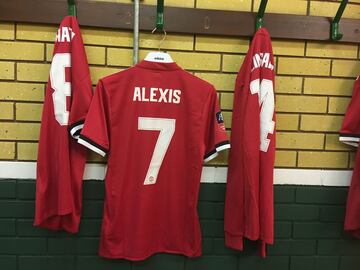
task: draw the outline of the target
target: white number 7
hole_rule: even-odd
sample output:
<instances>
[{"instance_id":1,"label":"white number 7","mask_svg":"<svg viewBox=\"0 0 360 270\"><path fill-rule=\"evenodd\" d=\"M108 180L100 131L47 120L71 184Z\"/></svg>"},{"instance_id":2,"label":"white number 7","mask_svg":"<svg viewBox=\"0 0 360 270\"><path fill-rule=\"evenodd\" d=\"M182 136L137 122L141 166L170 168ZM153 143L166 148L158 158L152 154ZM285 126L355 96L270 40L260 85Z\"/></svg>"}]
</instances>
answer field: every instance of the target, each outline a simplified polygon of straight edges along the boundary
<instances>
[{"instance_id":1,"label":"white number 7","mask_svg":"<svg viewBox=\"0 0 360 270\"><path fill-rule=\"evenodd\" d=\"M148 170L144 181L144 185L148 185L155 184L157 179L158 174L164 158L166 152L168 148L172 138L175 131L175 126L176 120L174 119L158 118L138 117L138 130L160 131L154 150Z\"/></svg>"},{"instance_id":2,"label":"white number 7","mask_svg":"<svg viewBox=\"0 0 360 270\"><path fill-rule=\"evenodd\" d=\"M267 138L269 134L273 134L275 127L275 122L273 121L274 107L274 95L273 84L272 80L264 79L261 80L257 79L250 82L250 90L252 94L258 94L259 105L261 105L260 118L260 150L267 153L270 143L270 139Z\"/></svg>"}]
</instances>

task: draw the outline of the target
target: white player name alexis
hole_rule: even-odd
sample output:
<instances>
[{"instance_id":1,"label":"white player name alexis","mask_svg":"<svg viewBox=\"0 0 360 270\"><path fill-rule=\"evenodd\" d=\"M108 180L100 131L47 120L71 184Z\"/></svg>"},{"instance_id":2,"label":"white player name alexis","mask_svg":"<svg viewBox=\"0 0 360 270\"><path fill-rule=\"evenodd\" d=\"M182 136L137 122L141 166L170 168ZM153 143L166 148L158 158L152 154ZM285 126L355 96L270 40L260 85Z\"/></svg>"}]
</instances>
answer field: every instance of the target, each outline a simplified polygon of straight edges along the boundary
<instances>
[{"instance_id":1,"label":"white player name alexis","mask_svg":"<svg viewBox=\"0 0 360 270\"><path fill-rule=\"evenodd\" d=\"M181 90L177 89L165 89L153 87L148 88L144 87L135 87L134 90L133 101L150 102L159 102L170 103L179 104L181 100Z\"/></svg>"}]
</instances>

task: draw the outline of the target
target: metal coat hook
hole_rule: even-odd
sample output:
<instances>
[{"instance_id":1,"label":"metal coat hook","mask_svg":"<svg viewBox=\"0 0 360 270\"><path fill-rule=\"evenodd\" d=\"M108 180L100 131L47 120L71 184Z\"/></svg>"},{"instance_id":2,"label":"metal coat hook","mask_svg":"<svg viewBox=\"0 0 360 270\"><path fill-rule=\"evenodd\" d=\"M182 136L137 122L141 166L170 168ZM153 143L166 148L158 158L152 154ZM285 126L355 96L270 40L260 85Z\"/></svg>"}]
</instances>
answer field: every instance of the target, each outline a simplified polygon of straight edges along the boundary
<instances>
[{"instance_id":1,"label":"metal coat hook","mask_svg":"<svg viewBox=\"0 0 360 270\"><path fill-rule=\"evenodd\" d=\"M76 5L76 0L68 0L68 15L71 16L75 16L75 18L77 14Z\"/></svg>"},{"instance_id":2,"label":"metal coat hook","mask_svg":"<svg viewBox=\"0 0 360 270\"><path fill-rule=\"evenodd\" d=\"M261 1L258 12L256 19L256 30L260 29L261 28L263 23L263 19L264 15L268 0L261 0Z\"/></svg>"},{"instance_id":3,"label":"metal coat hook","mask_svg":"<svg viewBox=\"0 0 360 270\"><path fill-rule=\"evenodd\" d=\"M348 0L342 0L342 1L334 19L332 22L331 27L331 39L336 41L341 39L343 36L344 35L339 32L339 22L342 16L347 4L348 4Z\"/></svg>"},{"instance_id":4,"label":"metal coat hook","mask_svg":"<svg viewBox=\"0 0 360 270\"><path fill-rule=\"evenodd\" d=\"M160 40L158 48L159 52L161 49L161 47L166 38L167 34L164 28L162 29L164 36L163 34L163 38ZM156 26L152 31L152 35L153 34L157 31L155 30L158 30Z\"/></svg>"},{"instance_id":5,"label":"metal coat hook","mask_svg":"<svg viewBox=\"0 0 360 270\"><path fill-rule=\"evenodd\" d=\"M166 38L167 34L164 28L164 0L157 0L157 8L156 25L155 27L152 31L152 35L153 34L158 30L162 31L164 35L163 36L159 43L158 49L160 52L161 47L163 43Z\"/></svg>"},{"instance_id":6,"label":"metal coat hook","mask_svg":"<svg viewBox=\"0 0 360 270\"><path fill-rule=\"evenodd\" d=\"M164 23L164 0L157 0L157 8L156 25L156 29L161 31L162 29L163 31Z\"/></svg>"}]
</instances>

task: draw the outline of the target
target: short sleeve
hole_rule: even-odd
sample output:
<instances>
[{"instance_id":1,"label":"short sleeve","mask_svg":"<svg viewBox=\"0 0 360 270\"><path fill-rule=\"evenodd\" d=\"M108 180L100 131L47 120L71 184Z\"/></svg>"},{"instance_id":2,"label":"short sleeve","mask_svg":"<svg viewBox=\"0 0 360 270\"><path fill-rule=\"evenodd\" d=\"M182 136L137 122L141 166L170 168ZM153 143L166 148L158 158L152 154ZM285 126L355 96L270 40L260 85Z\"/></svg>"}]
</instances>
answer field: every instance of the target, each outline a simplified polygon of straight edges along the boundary
<instances>
[{"instance_id":1,"label":"short sleeve","mask_svg":"<svg viewBox=\"0 0 360 270\"><path fill-rule=\"evenodd\" d=\"M358 147L360 139L360 84L359 76L354 85L353 95L350 103L347 109L340 133L339 141L340 141L353 146Z\"/></svg>"},{"instance_id":2,"label":"short sleeve","mask_svg":"<svg viewBox=\"0 0 360 270\"><path fill-rule=\"evenodd\" d=\"M230 144L227 136L223 117L220 108L216 91L215 89L212 89L206 104L205 113L206 120L205 141L205 147L206 149L204 158L204 162L208 162L217 156L220 151L230 148Z\"/></svg>"},{"instance_id":3,"label":"short sleeve","mask_svg":"<svg viewBox=\"0 0 360 270\"><path fill-rule=\"evenodd\" d=\"M100 80L97 86L92 100L90 106L84 125L79 137L78 142L93 151L103 156L107 154L110 148L110 140L109 136L110 132L110 104L109 100L110 100L102 81Z\"/></svg>"}]
</instances>

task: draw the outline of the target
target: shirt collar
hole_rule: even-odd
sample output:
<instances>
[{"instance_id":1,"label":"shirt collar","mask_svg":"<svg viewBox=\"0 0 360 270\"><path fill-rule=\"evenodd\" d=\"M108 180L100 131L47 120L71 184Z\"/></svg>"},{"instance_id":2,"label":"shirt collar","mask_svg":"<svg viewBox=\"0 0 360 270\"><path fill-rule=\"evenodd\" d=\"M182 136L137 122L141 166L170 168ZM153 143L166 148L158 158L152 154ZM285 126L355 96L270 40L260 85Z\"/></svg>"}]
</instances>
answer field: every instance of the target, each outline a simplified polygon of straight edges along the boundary
<instances>
[{"instance_id":1,"label":"shirt collar","mask_svg":"<svg viewBox=\"0 0 360 270\"><path fill-rule=\"evenodd\" d=\"M150 61L142 60L135 66L147 69L157 70L170 71L182 69L174 62L170 63L150 62L152 61Z\"/></svg>"}]
</instances>

